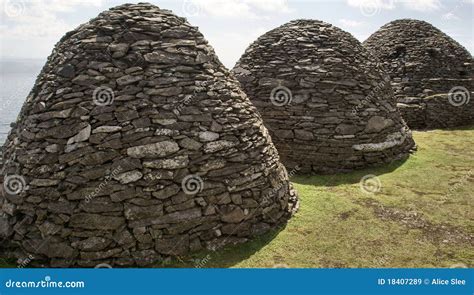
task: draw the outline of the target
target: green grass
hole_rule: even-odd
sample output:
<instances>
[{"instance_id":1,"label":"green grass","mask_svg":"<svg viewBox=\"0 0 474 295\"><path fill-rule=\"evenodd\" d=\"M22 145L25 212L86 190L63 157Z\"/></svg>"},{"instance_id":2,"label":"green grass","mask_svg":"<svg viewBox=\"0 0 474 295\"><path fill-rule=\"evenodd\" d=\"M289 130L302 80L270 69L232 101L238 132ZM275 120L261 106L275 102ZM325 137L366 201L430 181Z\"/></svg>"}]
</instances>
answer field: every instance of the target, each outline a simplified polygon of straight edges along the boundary
<instances>
[{"instance_id":1,"label":"green grass","mask_svg":"<svg viewBox=\"0 0 474 295\"><path fill-rule=\"evenodd\" d=\"M294 177L292 181L298 191L301 203L299 212L289 221L285 228L274 231L245 244L226 247L216 252L204 252L168 262L166 267L193 267L197 265L204 267L315 267L337 268L342 267L468 267L474 267L474 197L474 127L455 130L439 130L413 133L419 150L404 162L395 162L385 167L363 170L347 174L306 177L302 176ZM380 191L372 194L363 191L359 184L360 179L367 174L377 175L382 185ZM3 266L12 265L4 262Z\"/></svg>"},{"instance_id":2,"label":"green grass","mask_svg":"<svg viewBox=\"0 0 474 295\"><path fill-rule=\"evenodd\" d=\"M246 244L228 247L216 252L207 252L194 255L194 259L206 259L205 267L324 267L328 268L349 267L447 267L460 266L473 267L474 255L474 184L474 127L455 130L439 130L413 133L419 150L404 162L394 162L389 166L330 176L294 177L292 181L298 191L301 203L299 212L290 220L285 228L266 235ZM378 175L382 186L378 193L370 194L360 189L359 181L366 174ZM182 258L181 262L171 264L177 267L193 267L191 258Z\"/></svg>"}]
</instances>

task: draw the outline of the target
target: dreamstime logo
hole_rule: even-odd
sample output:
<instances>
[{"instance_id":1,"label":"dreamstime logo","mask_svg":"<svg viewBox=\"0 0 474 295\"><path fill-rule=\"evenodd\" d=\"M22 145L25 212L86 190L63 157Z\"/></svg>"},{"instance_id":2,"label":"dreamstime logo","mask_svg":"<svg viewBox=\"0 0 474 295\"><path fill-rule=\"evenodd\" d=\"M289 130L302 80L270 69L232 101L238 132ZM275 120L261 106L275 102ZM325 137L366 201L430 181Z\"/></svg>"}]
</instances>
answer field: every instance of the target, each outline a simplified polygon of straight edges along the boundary
<instances>
[{"instance_id":1,"label":"dreamstime logo","mask_svg":"<svg viewBox=\"0 0 474 295\"><path fill-rule=\"evenodd\" d=\"M291 103L292 99L292 94L291 90L284 86L278 86L274 88L273 88L270 95L270 99L273 105L278 106L278 107L288 105Z\"/></svg>"},{"instance_id":2,"label":"dreamstime logo","mask_svg":"<svg viewBox=\"0 0 474 295\"><path fill-rule=\"evenodd\" d=\"M20 0L5 0L4 5L4 9L5 13L7 16L12 18L20 16L24 13L25 9L25 5L24 1Z\"/></svg>"},{"instance_id":3,"label":"dreamstime logo","mask_svg":"<svg viewBox=\"0 0 474 295\"><path fill-rule=\"evenodd\" d=\"M372 101L377 100L381 92L382 91L386 88L390 86L390 80L389 76L385 76L381 82L377 84L361 102L357 105L351 111L352 115L357 115L358 111L362 108L367 104L368 104ZM390 112L397 110L391 105L388 106Z\"/></svg>"},{"instance_id":4,"label":"dreamstime logo","mask_svg":"<svg viewBox=\"0 0 474 295\"><path fill-rule=\"evenodd\" d=\"M289 268L289 266L287 264L283 263L277 263L279 264L274 264L272 268L281 268L279 269L284 268Z\"/></svg>"},{"instance_id":5,"label":"dreamstime logo","mask_svg":"<svg viewBox=\"0 0 474 295\"><path fill-rule=\"evenodd\" d=\"M114 92L111 88L102 86L96 88L93 93L93 102L98 106L102 106L111 105L113 102L115 98Z\"/></svg>"},{"instance_id":6,"label":"dreamstime logo","mask_svg":"<svg viewBox=\"0 0 474 295\"><path fill-rule=\"evenodd\" d=\"M359 183L360 187L363 192L370 193L378 193L380 190L382 186L380 179L375 175L370 174L362 177Z\"/></svg>"},{"instance_id":7,"label":"dreamstime logo","mask_svg":"<svg viewBox=\"0 0 474 295\"><path fill-rule=\"evenodd\" d=\"M198 193L202 191L204 185L203 181L201 177L197 175L189 175L185 177L184 177L182 181L182 188L185 193L189 195L193 195Z\"/></svg>"},{"instance_id":8,"label":"dreamstime logo","mask_svg":"<svg viewBox=\"0 0 474 295\"><path fill-rule=\"evenodd\" d=\"M85 288L85 281L53 281L51 276L47 275L43 279L37 280L39 281L27 280L15 281L10 279L5 282L5 287L8 288L49 288L47 289L54 288Z\"/></svg>"},{"instance_id":9,"label":"dreamstime logo","mask_svg":"<svg viewBox=\"0 0 474 295\"><path fill-rule=\"evenodd\" d=\"M23 268L27 267L29 263L34 260L34 256L31 254L30 254L25 258L17 260L19 261L19 263L17 267L18 268Z\"/></svg>"},{"instance_id":10,"label":"dreamstime logo","mask_svg":"<svg viewBox=\"0 0 474 295\"><path fill-rule=\"evenodd\" d=\"M450 104L456 107L469 104L470 99L470 94L469 90L464 87L458 86L456 86L451 89L448 94L448 100Z\"/></svg>"},{"instance_id":11,"label":"dreamstime logo","mask_svg":"<svg viewBox=\"0 0 474 295\"><path fill-rule=\"evenodd\" d=\"M205 267L207 263L211 260L212 257L208 254L207 256L201 259L195 259L194 262L195 268L201 268Z\"/></svg>"},{"instance_id":12,"label":"dreamstime logo","mask_svg":"<svg viewBox=\"0 0 474 295\"><path fill-rule=\"evenodd\" d=\"M377 257L375 258L374 258L372 262L375 266L376 267L383 267L387 262L386 258L382 257Z\"/></svg>"},{"instance_id":13,"label":"dreamstime logo","mask_svg":"<svg viewBox=\"0 0 474 295\"><path fill-rule=\"evenodd\" d=\"M106 176L104 180L96 187L94 191L85 197L85 202L88 203L92 201L92 199L96 197L102 190L106 188L107 184L114 178L121 173L123 167L119 166L118 167L114 169L111 173L111 175Z\"/></svg>"},{"instance_id":14,"label":"dreamstime logo","mask_svg":"<svg viewBox=\"0 0 474 295\"><path fill-rule=\"evenodd\" d=\"M449 21L451 20L455 20L459 19L457 15L457 14L462 7L469 2L469 0L465 0L463 1L457 1L456 5L453 8L442 15L442 19Z\"/></svg>"},{"instance_id":15,"label":"dreamstime logo","mask_svg":"<svg viewBox=\"0 0 474 295\"><path fill-rule=\"evenodd\" d=\"M197 0L183 0L182 5L182 10L184 15L192 17L200 15L202 10L202 2L198 2Z\"/></svg>"},{"instance_id":16,"label":"dreamstime logo","mask_svg":"<svg viewBox=\"0 0 474 295\"><path fill-rule=\"evenodd\" d=\"M16 195L21 193L26 187L26 182L23 176L17 175L9 175L4 177L4 188L7 193L11 195Z\"/></svg>"},{"instance_id":17,"label":"dreamstime logo","mask_svg":"<svg viewBox=\"0 0 474 295\"><path fill-rule=\"evenodd\" d=\"M456 263L452 265L448 268L468 268L468 266L466 264L462 263Z\"/></svg>"},{"instance_id":18,"label":"dreamstime logo","mask_svg":"<svg viewBox=\"0 0 474 295\"><path fill-rule=\"evenodd\" d=\"M459 182L449 188L448 192L445 196L446 198L450 196L449 195L453 193L465 184L473 174L473 169L471 169L461 178Z\"/></svg>"},{"instance_id":19,"label":"dreamstime logo","mask_svg":"<svg viewBox=\"0 0 474 295\"><path fill-rule=\"evenodd\" d=\"M110 269L114 268L109 264L105 263L101 263L97 265L93 268L106 268Z\"/></svg>"},{"instance_id":20,"label":"dreamstime logo","mask_svg":"<svg viewBox=\"0 0 474 295\"><path fill-rule=\"evenodd\" d=\"M365 1L360 1L359 8L363 16L369 17L373 16L379 13L382 9L383 8L393 8L394 0L363 0Z\"/></svg>"},{"instance_id":21,"label":"dreamstime logo","mask_svg":"<svg viewBox=\"0 0 474 295\"><path fill-rule=\"evenodd\" d=\"M280 182L278 185L271 189L269 193L264 196L261 203L264 204L268 203L278 192L282 188L284 184ZM288 172L288 177L290 178L297 174L297 172L302 168L298 165Z\"/></svg>"},{"instance_id":22,"label":"dreamstime logo","mask_svg":"<svg viewBox=\"0 0 474 295\"><path fill-rule=\"evenodd\" d=\"M173 114L174 113L178 116L180 115L184 107L185 107L190 103L193 98L193 95L188 95L181 101L180 101L178 106L173 110Z\"/></svg>"}]
</instances>

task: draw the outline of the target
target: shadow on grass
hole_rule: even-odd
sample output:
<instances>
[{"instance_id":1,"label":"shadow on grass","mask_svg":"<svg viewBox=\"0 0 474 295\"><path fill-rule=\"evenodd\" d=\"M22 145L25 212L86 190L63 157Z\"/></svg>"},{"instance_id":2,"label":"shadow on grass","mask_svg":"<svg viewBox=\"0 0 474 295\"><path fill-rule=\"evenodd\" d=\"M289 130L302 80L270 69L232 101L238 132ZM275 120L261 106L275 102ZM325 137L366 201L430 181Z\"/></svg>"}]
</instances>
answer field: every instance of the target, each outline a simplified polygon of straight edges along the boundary
<instances>
[{"instance_id":1,"label":"shadow on grass","mask_svg":"<svg viewBox=\"0 0 474 295\"><path fill-rule=\"evenodd\" d=\"M153 268L227 268L232 267L248 259L263 248L278 236L280 232L286 228L287 222L277 228L271 230L265 234L256 237L244 243L235 245L229 245L215 251L207 250L185 256L174 258L154 265ZM380 167L371 168L345 173L330 175L310 175L312 176L300 175L296 176L291 179L292 182L304 185L321 186L337 186L343 184L349 184L358 183L363 176L369 174L380 175L392 172L404 164L407 159L395 161L384 166ZM15 267L14 261L11 263L4 260L0 259L0 268Z\"/></svg>"},{"instance_id":2,"label":"shadow on grass","mask_svg":"<svg viewBox=\"0 0 474 295\"><path fill-rule=\"evenodd\" d=\"M304 185L325 186L337 186L345 184L354 184L360 182L361 178L366 175L371 174L378 176L385 174L390 173L394 171L403 165L408 159L408 156L404 159L398 160L384 165L370 168L367 168L346 173L332 174L324 174L302 175L297 175L291 178L291 181L295 183Z\"/></svg>"},{"instance_id":3,"label":"shadow on grass","mask_svg":"<svg viewBox=\"0 0 474 295\"><path fill-rule=\"evenodd\" d=\"M15 263L15 259L6 259L0 258L0 268L13 268L17 267Z\"/></svg>"},{"instance_id":4,"label":"shadow on grass","mask_svg":"<svg viewBox=\"0 0 474 295\"><path fill-rule=\"evenodd\" d=\"M155 268L229 268L247 259L271 242L280 232L286 228L286 224L272 230L267 233L256 237L249 241L241 244L231 245L226 246L218 250L214 251L209 250L198 252L189 256L185 256L171 259L171 260L152 266ZM15 260L5 259L0 258L0 268L16 268Z\"/></svg>"},{"instance_id":5,"label":"shadow on grass","mask_svg":"<svg viewBox=\"0 0 474 295\"><path fill-rule=\"evenodd\" d=\"M157 268L164 268L162 267L171 268L227 268L232 267L241 262L249 258L268 244L282 231L285 229L287 224L286 223L275 229L271 230L267 233L256 237L249 241L241 244L229 245L215 251L207 250L196 253L192 255L173 259L172 261L165 264L159 264L154 266Z\"/></svg>"},{"instance_id":6,"label":"shadow on grass","mask_svg":"<svg viewBox=\"0 0 474 295\"><path fill-rule=\"evenodd\" d=\"M441 127L437 128L433 128L427 129L429 128L423 129L412 129L412 131L419 132L441 131L469 131L474 130L474 125L470 125L472 124L468 125L452 127L441 128Z\"/></svg>"},{"instance_id":7,"label":"shadow on grass","mask_svg":"<svg viewBox=\"0 0 474 295\"><path fill-rule=\"evenodd\" d=\"M462 131L467 130L465 131L474 130L474 125L465 125L467 126L456 127L444 129L444 130L448 130L457 131L457 130Z\"/></svg>"}]
</instances>

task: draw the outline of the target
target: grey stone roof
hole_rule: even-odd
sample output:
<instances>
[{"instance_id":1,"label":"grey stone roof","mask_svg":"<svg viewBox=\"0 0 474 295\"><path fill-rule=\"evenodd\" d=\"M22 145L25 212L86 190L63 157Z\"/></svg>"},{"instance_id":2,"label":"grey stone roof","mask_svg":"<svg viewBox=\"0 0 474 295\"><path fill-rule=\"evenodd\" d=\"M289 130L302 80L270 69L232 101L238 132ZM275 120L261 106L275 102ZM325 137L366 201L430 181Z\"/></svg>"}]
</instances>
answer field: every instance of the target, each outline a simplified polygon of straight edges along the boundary
<instances>
[{"instance_id":1,"label":"grey stone roof","mask_svg":"<svg viewBox=\"0 0 474 295\"><path fill-rule=\"evenodd\" d=\"M474 88L474 61L472 56L466 49L453 39L427 22L413 19L399 19L391 22L383 26L363 43L382 63L385 69L390 76L393 88L401 110L405 119L411 128L430 128L451 127L469 124L474 121L474 105L467 103ZM466 103L450 103L449 98L456 100L459 96Z\"/></svg>"},{"instance_id":2,"label":"grey stone roof","mask_svg":"<svg viewBox=\"0 0 474 295\"><path fill-rule=\"evenodd\" d=\"M296 166L301 166L303 171L322 173L344 172L369 166L378 165L405 157L414 144L409 131L396 108L388 77L384 74L378 61L350 34L330 24L314 20L294 20L264 34L251 44L234 67L233 72L242 85L245 91L260 112L285 165L290 169Z\"/></svg>"},{"instance_id":3,"label":"grey stone roof","mask_svg":"<svg viewBox=\"0 0 474 295\"><path fill-rule=\"evenodd\" d=\"M166 256L184 254L204 248L215 249L227 244L243 242L285 222L297 208L297 198L275 148L255 108L240 88L238 83L218 60L212 49L199 31L184 19L150 4L116 6L65 35L54 49L24 105L4 147L2 172L5 190L0 201L6 213L0 217L3 252L23 259L34 254L31 266L46 265L59 267L74 266L94 266L102 262L119 266L148 265L162 261Z\"/></svg>"}]
</instances>

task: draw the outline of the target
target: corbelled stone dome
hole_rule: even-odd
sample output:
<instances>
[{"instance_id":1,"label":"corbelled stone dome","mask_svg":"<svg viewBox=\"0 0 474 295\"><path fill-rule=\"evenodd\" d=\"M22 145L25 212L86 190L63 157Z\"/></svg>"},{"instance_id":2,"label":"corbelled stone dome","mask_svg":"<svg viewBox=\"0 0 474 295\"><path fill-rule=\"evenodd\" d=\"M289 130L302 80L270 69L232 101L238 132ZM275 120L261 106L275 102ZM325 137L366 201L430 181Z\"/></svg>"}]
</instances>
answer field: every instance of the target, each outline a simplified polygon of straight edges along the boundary
<instances>
[{"instance_id":1,"label":"corbelled stone dome","mask_svg":"<svg viewBox=\"0 0 474 295\"><path fill-rule=\"evenodd\" d=\"M55 47L25 103L4 147L4 190L0 223L4 250L24 259L33 256L31 265L72 266L94 266L101 263L120 266L149 265L169 255L179 255L205 248L214 249L226 244L243 242L285 222L297 207L297 198L275 148L257 112L232 76L219 61L203 36L184 19L150 4L127 5L110 9L89 22L66 34Z\"/></svg>"},{"instance_id":2,"label":"corbelled stone dome","mask_svg":"<svg viewBox=\"0 0 474 295\"><path fill-rule=\"evenodd\" d=\"M410 132L397 111L389 81L382 72L377 63L354 37L338 28L327 23L311 20L295 20L266 33L251 44L236 65L233 71L251 100L259 110L287 169L300 166L303 172L329 173L350 171L354 169L383 164L406 156L414 144Z\"/></svg>"},{"instance_id":3,"label":"corbelled stone dome","mask_svg":"<svg viewBox=\"0 0 474 295\"><path fill-rule=\"evenodd\" d=\"M430 24L424 21L408 19L401 19L389 23L385 25L367 39L363 44L367 48L384 64L385 69L390 75L396 98L400 102L399 106L406 121L411 128L426 128L445 127L463 125L474 122L474 104L469 99L474 88L474 65L472 56L464 47L444 33Z\"/></svg>"}]
</instances>

